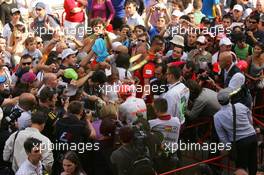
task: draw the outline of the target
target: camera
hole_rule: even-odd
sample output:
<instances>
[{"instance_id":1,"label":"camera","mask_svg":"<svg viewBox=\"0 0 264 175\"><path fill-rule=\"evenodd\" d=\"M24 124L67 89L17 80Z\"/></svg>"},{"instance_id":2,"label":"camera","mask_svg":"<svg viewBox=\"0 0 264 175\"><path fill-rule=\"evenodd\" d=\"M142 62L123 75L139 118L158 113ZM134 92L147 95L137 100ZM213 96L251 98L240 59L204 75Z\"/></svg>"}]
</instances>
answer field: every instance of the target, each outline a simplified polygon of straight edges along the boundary
<instances>
[{"instance_id":1,"label":"camera","mask_svg":"<svg viewBox=\"0 0 264 175\"><path fill-rule=\"evenodd\" d=\"M5 117L5 119L9 124L12 123L18 119L21 115L23 111L18 108L13 108L11 111L10 115Z\"/></svg>"},{"instance_id":2,"label":"camera","mask_svg":"<svg viewBox=\"0 0 264 175\"><path fill-rule=\"evenodd\" d=\"M209 76L207 75L201 75L200 74L199 79L203 81L209 80Z\"/></svg>"}]
</instances>

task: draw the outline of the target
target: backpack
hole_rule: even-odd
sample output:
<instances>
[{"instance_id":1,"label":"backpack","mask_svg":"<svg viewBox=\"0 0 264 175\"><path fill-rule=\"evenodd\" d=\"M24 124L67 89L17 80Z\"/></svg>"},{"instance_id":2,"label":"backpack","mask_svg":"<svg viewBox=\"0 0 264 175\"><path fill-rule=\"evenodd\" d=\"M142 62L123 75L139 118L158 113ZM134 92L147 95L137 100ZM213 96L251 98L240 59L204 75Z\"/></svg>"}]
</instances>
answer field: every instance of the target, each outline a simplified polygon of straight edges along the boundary
<instances>
[{"instance_id":1,"label":"backpack","mask_svg":"<svg viewBox=\"0 0 264 175\"><path fill-rule=\"evenodd\" d=\"M55 16L51 14L46 14L53 19L57 24L61 26L61 23L59 19Z\"/></svg>"},{"instance_id":2,"label":"backpack","mask_svg":"<svg viewBox=\"0 0 264 175\"><path fill-rule=\"evenodd\" d=\"M153 172L153 175L155 171L153 167L153 163L149 156L146 154L142 154L139 152L136 153L136 158L132 160L128 169L127 169L125 174L131 175L135 175L142 174L144 172ZM132 157L132 156L135 157L135 154L132 155L127 148L123 147L122 147L124 151L127 155L127 156Z\"/></svg>"}]
</instances>

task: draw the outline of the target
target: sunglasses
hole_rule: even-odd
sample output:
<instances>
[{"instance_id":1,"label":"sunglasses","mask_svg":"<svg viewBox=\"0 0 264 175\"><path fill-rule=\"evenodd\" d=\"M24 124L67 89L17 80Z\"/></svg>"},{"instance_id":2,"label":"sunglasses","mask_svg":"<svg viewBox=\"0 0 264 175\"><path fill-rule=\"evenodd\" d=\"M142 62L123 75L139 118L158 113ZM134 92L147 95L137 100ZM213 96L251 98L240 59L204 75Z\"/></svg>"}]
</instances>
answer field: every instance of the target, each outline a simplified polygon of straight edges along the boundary
<instances>
[{"instance_id":1,"label":"sunglasses","mask_svg":"<svg viewBox=\"0 0 264 175\"><path fill-rule=\"evenodd\" d=\"M122 52L118 51L113 51L115 50L111 51L114 53L112 54L120 54Z\"/></svg>"},{"instance_id":2,"label":"sunglasses","mask_svg":"<svg viewBox=\"0 0 264 175\"><path fill-rule=\"evenodd\" d=\"M31 65L33 63L31 62L25 62L21 64L25 66L27 65Z\"/></svg>"},{"instance_id":3,"label":"sunglasses","mask_svg":"<svg viewBox=\"0 0 264 175\"><path fill-rule=\"evenodd\" d=\"M36 11L41 11L43 9L37 8L36 7Z\"/></svg>"},{"instance_id":4,"label":"sunglasses","mask_svg":"<svg viewBox=\"0 0 264 175\"><path fill-rule=\"evenodd\" d=\"M38 45L43 43L43 41L39 42L37 42Z\"/></svg>"},{"instance_id":5,"label":"sunglasses","mask_svg":"<svg viewBox=\"0 0 264 175\"><path fill-rule=\"evenodd\" d=\"M207 44L205 43L200 43L198 42L197 44L203 46Z\"/></svg>"},{"instance_id":6,"label":"sunglasses","mask_svg":"<svg viewBox=\"0 0 264 175\"><path fill-rule=\"evenodd\" d=\"M138 39L139 42L147 42L144 40Z\"/></svg>"}]
</instances>

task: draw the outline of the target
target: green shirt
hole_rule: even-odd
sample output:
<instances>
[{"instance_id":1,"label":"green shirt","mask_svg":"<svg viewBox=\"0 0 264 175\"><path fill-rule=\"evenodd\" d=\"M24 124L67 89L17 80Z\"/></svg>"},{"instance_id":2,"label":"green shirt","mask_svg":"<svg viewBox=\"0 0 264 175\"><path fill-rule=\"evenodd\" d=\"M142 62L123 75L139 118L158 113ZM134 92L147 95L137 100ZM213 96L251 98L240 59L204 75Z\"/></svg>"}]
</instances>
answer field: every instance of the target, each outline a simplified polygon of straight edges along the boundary
<instances>
[{"instance_id":1,"label":"green shirt","mask_svg":"<svg viewBox=\"0 0 264 175\"><path fill-rule=\"evenodd\" d=\"M235 44L234 52L236 53L237 57L241 59L242 60L246 60L248 56L252 54L253 50L253 48L247 44L246 43L246 47L241 49L242 48L240 48L236 45Z\"/></svg>"}]
</instances>

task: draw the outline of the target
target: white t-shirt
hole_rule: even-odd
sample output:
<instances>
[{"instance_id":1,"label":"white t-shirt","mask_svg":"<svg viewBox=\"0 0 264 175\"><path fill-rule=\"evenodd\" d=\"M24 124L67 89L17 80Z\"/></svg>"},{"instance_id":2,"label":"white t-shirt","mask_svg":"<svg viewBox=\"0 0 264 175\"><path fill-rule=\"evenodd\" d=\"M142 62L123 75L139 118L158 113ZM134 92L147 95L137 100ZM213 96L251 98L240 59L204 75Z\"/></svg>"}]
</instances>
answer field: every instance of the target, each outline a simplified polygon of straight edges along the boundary
<instances>
[{"instance_id":1,"label":"white t-shirt","mask_svg":"<svg viewBox=\"0 0 264 175\"><path fill-rule=\"evenodd\" d=\"M168 148L172 149L173 147L172 153L174 153L177 149L177 144L180 132L180 127L181 125L179 120L177 117L165 116L167 117L165 118L170 117L170 119L164 119L156 118L158 119L149 120L149 122L151 130L156 131L157 131L163 134L164 138L164 139L162 143L167 145L163 148ZM166 151L168 151L167 149Z\"/></svg>"},{"instance_id":2,"label":"white t-shirt","mask_svg":"<svg viewBox=\"0 0 264 175\"><path fill-rule=\"evenodd\" d=\"M167 100L168 106L168 114L169 114L174 117L178 117L182 125L185 121L185 119L184 115L187 107L190 94L190 92L188 88L182 83L180 82L178 82L174 84L169 86L169 90L162 96Z\"/></svg>"},{"instance_id":3,"label":"white t-shirt","mask_svg":"<svg viewBox=\"0 0 264 175\"><path fill-rule=\"evenodd\" d=\"M137 98L133 96L131 96L127 98L126 101L119 106L119 116L121 121L126 121L127 123L128 124L132 124L135 120L136 122L137 117L137 113L142 113L144 118L147 119L147 114L146 116L147 108L145 102L143 99Z\"/></svg>"}]
</instances>

